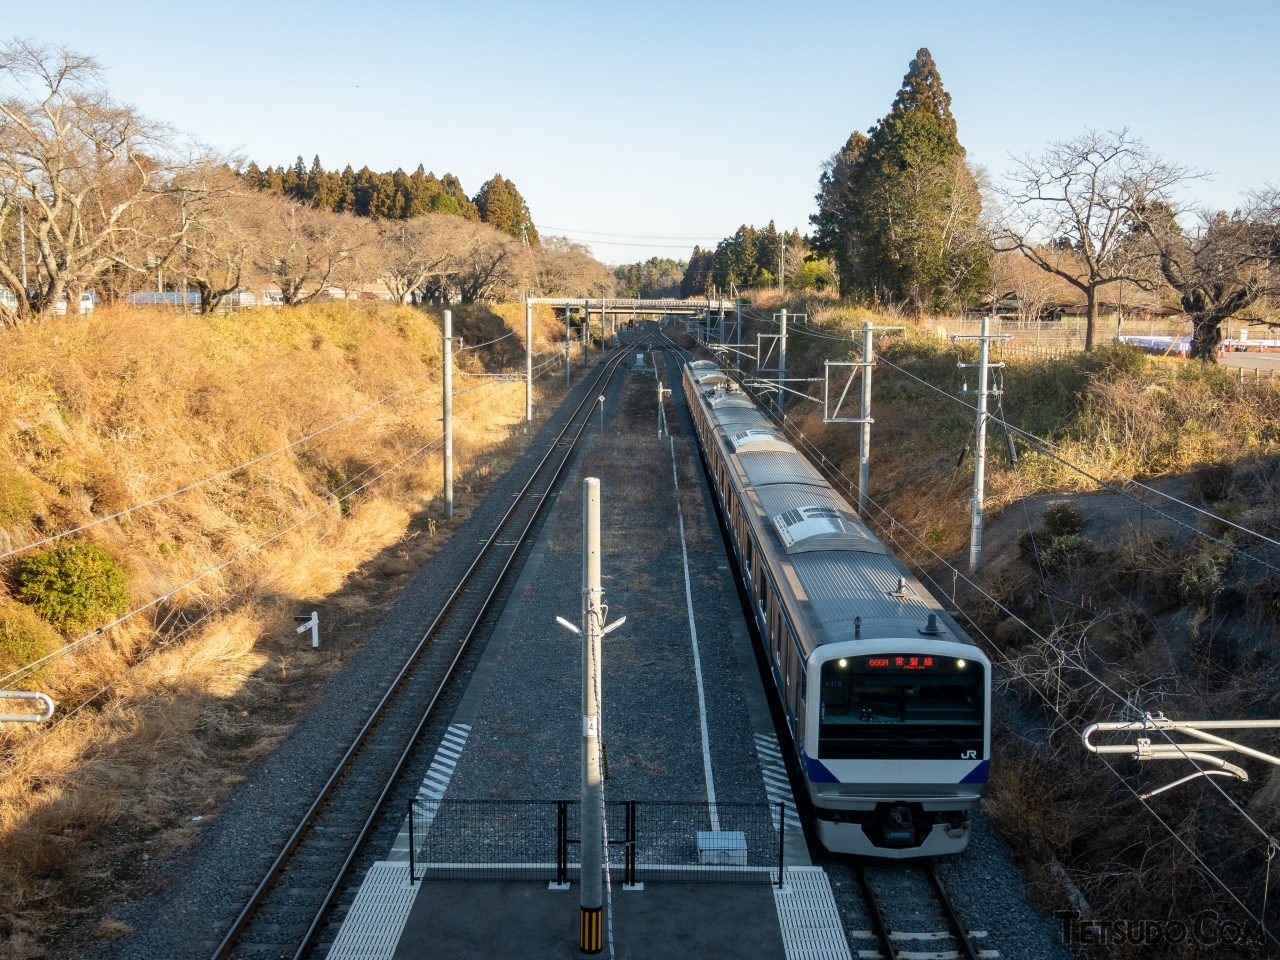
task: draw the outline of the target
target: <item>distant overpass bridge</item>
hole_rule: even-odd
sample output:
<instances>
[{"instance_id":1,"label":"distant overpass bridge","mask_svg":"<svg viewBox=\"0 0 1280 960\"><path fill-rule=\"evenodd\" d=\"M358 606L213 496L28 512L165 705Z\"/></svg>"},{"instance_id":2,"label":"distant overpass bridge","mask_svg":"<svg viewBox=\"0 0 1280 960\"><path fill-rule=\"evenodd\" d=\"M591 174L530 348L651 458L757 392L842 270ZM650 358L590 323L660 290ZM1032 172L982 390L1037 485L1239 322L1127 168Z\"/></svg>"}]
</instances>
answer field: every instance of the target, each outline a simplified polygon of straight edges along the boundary
<instances>
[{"instance_id":1,"label":"distant overpass bridge","mask_svg":"<svg viewBox=\"0 0 1280 960\"><path fill-rule=\"evenodd\" d=\"M611 316L628 315L670 315L693 316L709 313L718 314L722 309L727 316L734 314L737 308L737 301L725 299L649 299L627 298L530 298L529 302L584 315L588 314Z\"/></svg>"}]
</instances>

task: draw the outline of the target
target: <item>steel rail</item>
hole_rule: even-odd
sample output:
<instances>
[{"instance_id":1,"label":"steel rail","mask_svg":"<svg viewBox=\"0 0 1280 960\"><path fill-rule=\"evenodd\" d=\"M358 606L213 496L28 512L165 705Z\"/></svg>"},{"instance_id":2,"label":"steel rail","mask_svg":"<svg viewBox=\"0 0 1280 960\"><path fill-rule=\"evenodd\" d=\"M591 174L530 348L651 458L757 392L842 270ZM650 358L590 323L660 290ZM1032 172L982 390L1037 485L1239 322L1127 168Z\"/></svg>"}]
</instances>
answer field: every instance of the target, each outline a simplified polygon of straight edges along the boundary
<instances>
[{"instance_id":1,"label":"steel rail","mask_svg":"<svg viewBox=\"0 0 1280 960\"><path fill-rule=\"evenodd\" d=\"M863 857L855 856L852 860L853 869L863 891L873 935L879 943L885 960L898 960L900 954L891 936L891 930L878 895L866 871ZM925 858L920 862L949 928L950 935L956 944L959 955L966 960L979 960L979 954L958 915L938 875L932 858ZM658 335L673 352L692 358L695 354L678 344L664 332Z\"/></svg>"},{"instance_id":2,"label":"steel rail","mask_svg":"<svg viewBox=\"0 0 1280 960\"><path fill-rule=\"evenodd\" d=\"M555 482L571 457L575 445L589 423L595 406L598 386L612 377L629 351L623 348L607 362L547 451L464 573L334 769L213 954L210 960L226 960L298 846L319 810L324 804L395 696L421 654L498 540L498 534L525 500L532 487L539 481L544 469L558 451L566 452L551 481ZM477 626L484 616L528 530L540 514L549 497L543 496L511 551L495 583L448 668L386 786L382 792L356 842L361 846L384 801L440 696L452 678L453 672ZM294 956L304 955L323 921L322 915L311 923L305 943ZM587 413L578 427L568 451L564 451L564 441L585 409ZM345 876L359 851L354 849L343 864L342 872ZM324 902L323 912L327 913L336 892L331 888ZM340 887L341 875L333 887Z\"/></svg>"},{"instance_id":3,"label":"steel rail","mask_svg":"<svg viewBox=\"0 0 1280 960\"><path fill-rule=\"evenodd\" d=\"M885 960L898 960L898 954L890 934L890 930L879 899L868 877L862 857L853 857L854 871L863 891L867 906L873 933L880 944Z\"/></svg>"},{"instance_id":4,"label":"steel rail","mask_svg":"<svg viewBox=\"0 0 1280 960\"><path fill-rule=\"evenodd\" d=\"M401 772L408 762L422 732L433 717L435 707L453 676L455 670L489 610L490 605L501 589L521 547L542 512L549 497L543 495L517 536L504 562L448 667L445 675L425 708L407 744L385 784L313 920L293 960L301 960L308 953L345 881L369 834L373 829L388 796L396 786ZM593 419L589 410L575 433L566 453L548 480L548 491L555 485L573 457L573 451ZM591 394L603 382L607 385L627 354L623 351L609 362L593 384ZM570 423L583 410L581 405L570 419ZM490 542L496 539L496 531Z\"/></svg>"},{"instance_id":5,"label":"steel rail","mask_svg":"<svg viewBox=\"0 0 1280 960\"><path fill-rule=\"evenodd\" d=\"M953 905L937 873L932 859L928 859L923 862L924 869L951 929L952 936L956 943L961 955L966 960L978 960L978 954Z\"/></svg>"}]
</instances>

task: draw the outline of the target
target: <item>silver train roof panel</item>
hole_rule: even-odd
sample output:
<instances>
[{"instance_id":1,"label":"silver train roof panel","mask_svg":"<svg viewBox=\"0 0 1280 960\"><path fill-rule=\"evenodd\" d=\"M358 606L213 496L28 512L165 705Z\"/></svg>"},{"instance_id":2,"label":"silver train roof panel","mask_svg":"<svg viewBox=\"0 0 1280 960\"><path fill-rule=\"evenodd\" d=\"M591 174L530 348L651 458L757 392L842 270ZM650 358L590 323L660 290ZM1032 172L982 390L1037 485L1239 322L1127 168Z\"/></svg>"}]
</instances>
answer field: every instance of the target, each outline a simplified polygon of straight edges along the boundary
<instances>
[{"instance_id":1,"label":"silver train roof panel","mask_svg":"<svg viewBox=\"0 0 1280 960\"><path fill-rule=\"evenodd\" d=\"M800 484L828 488L826 481L807 461L793 450L783 452L772 451L744 452L737 457L749 485L758 488L773 484Z\"/></svg>"},{"instance_id":2,"label":"silver train roof panel","mask_svg":"<svg viewBox=\"0 0 1280 960\"><path fill-rule=\"evenodd\" d=\"M715 417L718 418L725 414L745 410L749 410L758 414L759 410L754 403L740 392L735 390L713 390L705 393L707 402L714 412Z\"/></svg>"},{"instance_id":3,"label":"silver train roof panel","mask_svg":"<svg viewBox=\"0 0 1280 960\"><path fill-rule=\"evenodd\" d=\"M740 428L754 426L763 429L772 428L772 423L758 411L741 408L733 408L726 410L716 410L718 425L722 427L726 434L740 432Z\"/></svg>"},{"instance_id":4,"label":"silver train roof panel","mask_svg":"<svg viewBox=\"0 0 1280 960\"><path fill-rule=\"evenodd\" d=\"M870 621L912 622L924 626L930 614L940 610L937 604L907 579L905 589L900 589L905 578L890 556L859 553L856 558L844 551L822 551L794 555L789 558L795 575L800 582L816 621L822 625L831 640L853 639L855 618L861 618L870 632Z\"/></svg>"},{"instance_id":5,"label":"silver train roof panel","mask_svg":"<svg viewBox=\"0 0 1280 960\"><path fill-rule=\"evenodd\" d=\"M790 555L821 550L840 550L884 555L887 551L885 547L858 518L824 488L815 486L777 484L760 488L756 492L762 506L780 540L785 552Z\"/></svg>"},{"instance_id":6,"label":"silver train roof panel","mask_svg":"<svg viewBox=\"0 0 1280 960\"><path fill-rule=\"evenodd\" d=\"M794 447L776 428L741 425L743 426L725 430L734 453L740 456L748 452L775 452L797 454Z\"/></svg>"},{"instance_id":7,"label":"silver train roof panel","mask_svg":"<svg viewBox=\"0 0 1280 960\"><path fill-rule=\"evenodd\" d=\"M722 371L718 369L694 370L693 375L701 387L705 388L712 387L723 387L731 382L729 377Z\"/></svg>"}]
</instances>

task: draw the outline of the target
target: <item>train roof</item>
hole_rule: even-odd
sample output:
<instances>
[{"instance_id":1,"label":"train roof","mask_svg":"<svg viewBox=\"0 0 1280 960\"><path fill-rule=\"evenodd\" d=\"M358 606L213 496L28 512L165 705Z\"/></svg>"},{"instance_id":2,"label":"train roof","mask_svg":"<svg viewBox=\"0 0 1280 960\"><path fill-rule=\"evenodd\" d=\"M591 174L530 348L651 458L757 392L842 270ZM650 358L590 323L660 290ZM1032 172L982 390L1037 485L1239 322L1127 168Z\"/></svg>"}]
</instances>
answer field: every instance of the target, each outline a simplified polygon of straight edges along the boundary
<instances>
[{"instance_id":1,"label":"train roof","mask_svg":"<svg viewBox=\"0 0 1280 960\"><path fill-rule=\"evenodd\" d=\"M712 362L698 361L689 365L691 378L699 385L705 407L720 436L721 446L736 468L738 481L766 529L767 544L782 569L817 643L923 635L972 643L910 572L892 554L825 478L744 393L734 386L702 385ZM929 614L939 615L939 633L925 633Z\"/></svg>"}]
</instances>

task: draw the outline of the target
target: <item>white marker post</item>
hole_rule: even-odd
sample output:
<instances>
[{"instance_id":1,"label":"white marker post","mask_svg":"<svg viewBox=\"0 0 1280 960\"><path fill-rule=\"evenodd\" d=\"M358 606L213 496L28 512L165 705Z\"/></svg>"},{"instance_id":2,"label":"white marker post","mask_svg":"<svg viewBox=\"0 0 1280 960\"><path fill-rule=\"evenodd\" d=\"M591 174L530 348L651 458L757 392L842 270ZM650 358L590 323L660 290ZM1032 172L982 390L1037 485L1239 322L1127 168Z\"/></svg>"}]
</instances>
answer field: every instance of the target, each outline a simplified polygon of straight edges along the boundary
<instances>
[{"instance_id":1,"label":"white marker post","mask_svg":"<svg viewBox=\"0 0 1280 960\"><path fill-rule=\"evenodd\" d=\"M310 629L311 635L311 643L312 649L318 649L319 645L318 624L318 612L314 611L307 615L295 615L294 620L300 624L295 631L298 634L302 634Z\"/></svg>"}]
</instances>

